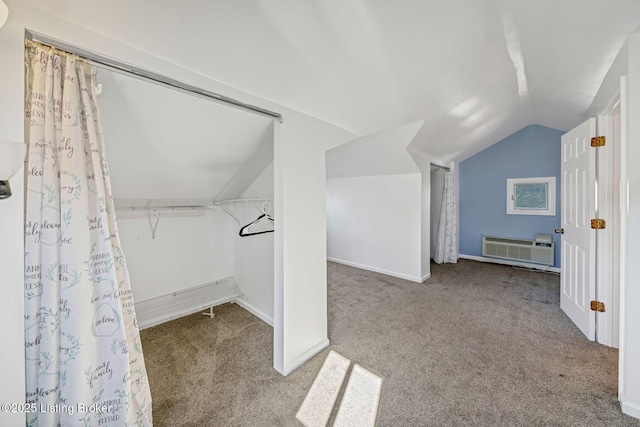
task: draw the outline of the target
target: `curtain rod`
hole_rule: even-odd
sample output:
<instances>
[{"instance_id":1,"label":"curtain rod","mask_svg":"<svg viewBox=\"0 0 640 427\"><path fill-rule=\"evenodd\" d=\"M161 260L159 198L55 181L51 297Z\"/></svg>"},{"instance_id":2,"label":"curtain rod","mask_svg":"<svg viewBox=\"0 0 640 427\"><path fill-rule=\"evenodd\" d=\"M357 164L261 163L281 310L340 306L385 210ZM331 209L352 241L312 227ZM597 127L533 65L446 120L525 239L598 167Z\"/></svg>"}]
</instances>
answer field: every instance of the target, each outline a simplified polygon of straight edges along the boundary
<instances>
[{"instance_id":1,"label":"curtain rod","mask_svg":"<svg viewBox=\"0 0 640 427\"><path fill-rule=\"evenodd\" d=\"M448 171L450 171L450 167L444 166L439 165L434 163L430 163L431 166L442 169Z\"/></svg>"},{"instance_id":2,"label":"curtain rod","mask_svg":"<svg viewBox=\"0 0 640 427\"><path fill-rule=\"evenodd\" d=\"M256 106L244 103L235 99L199 88L171 78L128 64L112 59L103 56L48 37L37 33L26 30L25 35L26 40L44 45L66 53L80 57L92 65L103 68L163 86L171 88L180 92L216 102L226 104L236 108L249 111L253 113L267 116L277 119L281 123L285 120L280 113L275 112Z\"/></svg>"}]
</instances>

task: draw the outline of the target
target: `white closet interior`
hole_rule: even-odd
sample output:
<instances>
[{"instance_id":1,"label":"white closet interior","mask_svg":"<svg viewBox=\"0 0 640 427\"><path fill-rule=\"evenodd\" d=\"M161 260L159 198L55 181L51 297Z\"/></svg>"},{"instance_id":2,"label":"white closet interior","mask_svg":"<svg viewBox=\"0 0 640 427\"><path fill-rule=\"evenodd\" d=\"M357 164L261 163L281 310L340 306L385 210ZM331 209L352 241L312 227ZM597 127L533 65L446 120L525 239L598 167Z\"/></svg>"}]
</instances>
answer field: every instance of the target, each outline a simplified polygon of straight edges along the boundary
<instances>
[{"instance_id":1,"label":"white closet interior","mask_svg":"<svg viewBox=\"0 0 640 427\"><path fill-rule=\"evenodd\" d=\"M240 238L238 231L266 211L273 215L273 120L100 68L98 75L103 88L100 103L115 206L121 242L129 270L140 328L144 328L230 301L236 302L273 326L274 232Z\"/></svg>"}]
</instances>

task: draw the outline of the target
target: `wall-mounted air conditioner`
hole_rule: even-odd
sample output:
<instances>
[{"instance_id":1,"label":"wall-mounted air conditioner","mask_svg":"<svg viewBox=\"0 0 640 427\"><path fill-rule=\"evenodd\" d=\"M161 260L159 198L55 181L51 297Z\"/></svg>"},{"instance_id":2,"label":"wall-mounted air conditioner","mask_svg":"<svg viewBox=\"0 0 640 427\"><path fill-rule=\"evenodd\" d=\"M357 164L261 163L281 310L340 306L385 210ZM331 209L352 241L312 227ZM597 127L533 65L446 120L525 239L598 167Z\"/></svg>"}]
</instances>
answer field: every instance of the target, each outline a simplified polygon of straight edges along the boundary
<instances>
[{"instance_id":1,"label":"wall-mounted air conditioner","mask_svg":"<svg viewBox=\"0 0 640 427\"><path fill-rule=\"evenodd\" d=\"M549 239L544 241L529 240L521 239L483 236L482 245L482 256L489 257L528 262L553 266L555 263L555 247L554 242Z\"/></svg>"}]
</instances>

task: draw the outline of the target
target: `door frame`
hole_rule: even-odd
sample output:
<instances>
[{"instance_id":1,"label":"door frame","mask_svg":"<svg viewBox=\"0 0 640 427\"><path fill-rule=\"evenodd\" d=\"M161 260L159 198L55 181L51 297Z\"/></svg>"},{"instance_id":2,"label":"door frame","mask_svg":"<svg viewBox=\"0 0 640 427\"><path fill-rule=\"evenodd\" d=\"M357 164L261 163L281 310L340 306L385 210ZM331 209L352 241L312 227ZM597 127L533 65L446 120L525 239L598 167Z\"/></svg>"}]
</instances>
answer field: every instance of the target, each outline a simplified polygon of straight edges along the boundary
<instances>
[{"instance_id":1,"label":"door frame","mask_svg":"<svg viewBox=\"0 0 640 427\"><path fill-rule=\"evenodd\" d=\"M624 74L620 79L620 169L620 247L619 255L620 287L619 334L619 365L618 398L622 401L624 397L626 370L626 322L627 316L626 312L627 278L627 273L626 269L628 261L627 246L629 198L629 186L627 157L629 140L628 139L628 77Z\"/></svg>"},{"instance_id":2,"label":"door frame","mask_svg":"<svg viewBox=\"0 0 640 427\"><path fill-rule=\"evenodd\" d=\"M614 223L618 221L618 226L611 227L598 244L598 251L604 255L598 258L604 267L598 270L606 277L598 277L597 284L597 290L598 294L606 297L612 306L612 310L605 311L606 320L597 325L599 337L605 337L603 341L597 340L603 344L619 348L618 391L618 400L622 401L624 396L626 367L627 362L625 355L626 313L627 275L626 271L627 259L628 165L627 161L628 145L628 102L627 98L628 78L624 75L620 77L619 85L607 104L597 115L598 134L605 136L607 141L613 142L613 112L619 105L620 111L619 145L618 150L613 150L613 144L605 144L604 159L598 159L599 162L608 160L612 160L619 165L617 172L611 164L601 170L606 173L612 184L618 182L618 188L611 188L611 193L616 191L618 204L614 204L613 194L599 194L599 199L606 202L601 207L604 215L608 215ZM611 285L614 268L618 271L618 298ZM617 241L611 237L614 231L619 234ZM618 246L617 258L614 254L614 243ZM616 343L615 336L617 331L618 338Z\"/></svg>"},{"instance_id":3,"label":"door frame","mask_svg":"<svg viewBox=\"0 0 640 427\"><path fill-rule=\"evenodd\" d=\"M596 283L596 291L597 299L605 303L606 311L602 313L596 313L596 332L597 342L612 347L618 347L619 336L620 280L619 276L620 268L620 172L621 157L620 156L621 140L619 134L617 141L614 129L615 125L614 112L620 107L620 120L622 116L621 92L618 86L604 108L597 115L597 134L606 138L605 146L598 148L597 163L597 216L606 220L606 229L597 232L596 248L598 265Z\"/></svg>"}]
</instances>

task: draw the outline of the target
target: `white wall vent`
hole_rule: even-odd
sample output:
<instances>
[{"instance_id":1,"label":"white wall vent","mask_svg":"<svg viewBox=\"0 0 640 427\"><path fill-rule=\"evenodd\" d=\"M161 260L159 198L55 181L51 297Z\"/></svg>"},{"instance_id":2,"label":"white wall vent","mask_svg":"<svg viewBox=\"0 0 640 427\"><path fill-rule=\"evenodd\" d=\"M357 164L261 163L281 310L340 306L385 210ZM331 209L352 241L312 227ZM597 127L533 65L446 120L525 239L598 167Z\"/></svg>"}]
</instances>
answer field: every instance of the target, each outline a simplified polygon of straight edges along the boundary
<instances>
[{"instance_id":1,"label":"white wall vent","mask_svg":"<svg viewBox=\"0 0 640 427\"><path fill-rule=\"evenodd\" d=\"M532 240L483 236L482 245L482 256L489 257L528 262L553 266L555 262L554 242L539 242Z\"/></svg>"}]
</instances>

